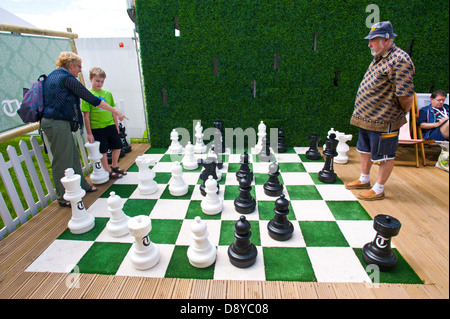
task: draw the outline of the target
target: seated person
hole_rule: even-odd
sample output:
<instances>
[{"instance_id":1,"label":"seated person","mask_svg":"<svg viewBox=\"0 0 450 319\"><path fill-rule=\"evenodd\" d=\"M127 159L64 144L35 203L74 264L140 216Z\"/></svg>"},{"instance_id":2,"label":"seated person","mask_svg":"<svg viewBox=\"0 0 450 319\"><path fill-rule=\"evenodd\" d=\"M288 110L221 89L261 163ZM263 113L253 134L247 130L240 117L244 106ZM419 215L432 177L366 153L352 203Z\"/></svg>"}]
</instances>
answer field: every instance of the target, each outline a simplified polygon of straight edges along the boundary
<instances>
[{"instance_id":1,"label":"seated person","mask_svg":"<svg viewBox=\"0 0 450 319\"><path fill-rule=\"evenodd\" d=\"M447 95L445 91L441 90L437 90L431 94L431 105L426 106L420 109L419 113L418 124L423 132L423 138L427 140L444 141L449 141L449 105L445 104L444 103Z\"/></svg>"}]
</instances>

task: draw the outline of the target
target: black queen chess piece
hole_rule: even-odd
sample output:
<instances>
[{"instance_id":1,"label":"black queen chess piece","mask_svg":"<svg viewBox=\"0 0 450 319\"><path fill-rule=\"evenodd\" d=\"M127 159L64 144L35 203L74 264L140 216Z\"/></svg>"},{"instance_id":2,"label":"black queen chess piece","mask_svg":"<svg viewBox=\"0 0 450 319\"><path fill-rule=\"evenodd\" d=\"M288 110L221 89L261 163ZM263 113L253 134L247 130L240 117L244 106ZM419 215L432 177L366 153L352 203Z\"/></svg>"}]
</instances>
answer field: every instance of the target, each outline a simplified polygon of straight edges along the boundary
<instances>
[{"instance_id":1,"label":"black queen chess piece","mask_svg":"<svg viewBox=\"0 0 450 319\"><path fill-rule=\"evenodd\" d=\"M249 156L246 150L244 152L240 157L240 164L241 164L240 168L236 174L236 178L238 182L245 176L251 181L253 180L253 173L250 169L249 162Z\"/></svg>"},{"instance_id":2,"label":"black queen chess piece","mask_svg":"<svg viewBox=\"0 0 450 319\"><path fill-rule=\"evenodd\" d=\"M247 214L251 213L255 210L256 206L256 201L251 194L252 187L251 186L251 182L246 175L240 179L239 184L239 190L240 192L238 197L234 201L235 210L242 214Z\"/></svg>"},{"instance_id":3,"label":"black queen chess piece","mask_svg":"<svg viewBox=\"0 0 450 319\"><path fill-rule=\"evenodd\" d=\"M275 201L275 206L274 211L275 215L273 219L269 222L267 227L269 236L274 239L278 241L284 241L289 240L292 236L294 230L293 225L288 219L287 215L289 214L289 202L283 194Z\"/></svg>"},{"instance_id":4,"label":"black queen chess piece","mask_svg":"<svg viewBox=\"0 0 450 319\"><path fill-rule=\"evenodd\" d=\"M319 160L321 157L321 155L319 151L318 150L318 143L321 137L321 136L315 133L314 133L309 136L310 143L310 147L306 152L306 158L312 160Z\"/></svg>"},{"instance_id":5,"label":"black queen chess piece","mask_svg":"<svg viewBox=\"0 0 450 319\"><path fill-rule=\"evenodd\" d=\"M274 197L279 196L282 194L283 190L283 185L280 183L279 178L280 173L279 172L279 165L275 162L273 162L269 167L269 178L267 182L263 185L264 193L269 196Z\"/></svg>"},{"instance_id":6,"label":"black queen chess piece","mask_svg":"<svg viewBox=\"0 0 450 319\"><path fill-rule=\"evenodd\" d=\"M336 140L336 135L332 132L329 137L326 141L326 148L323 153L326 157L324 166L322 170L318 173L318 177L319 181L326 183L335 183L337 176L334 171L333 164L333 160L338 154L336 150L337 145L340 141Z\"/></svg>"},{"instance_id":7,"label":"black queen chess piece","mask_svg":"<svg viewBox=\"0 0 450 319\"><path fill-rule=\"evenodd\" d=\"M241 216L239 220L235 224L235 232L234 230L235 241L230 245L228 249L228 253L229 259L232 265L239 268L247 268L251 266L255 263L258 253L255 245L250 241L251 234L251 224L247 221L245 216Z\"/></svg>"},{"instance_id":8,"label":"black queen chess piece","mask_svg":"<svg viewBox=\"0 0 450 319\"><path fill-rule=\"evenodd\" d=\"M401 226L400 221L395 218L388 215L381 214L376 216L375 215L373 227L377 233L375 239L371 242L364 245L362 253L363 253L363 259L367 265L373 264L377 265L381 271L389 271L397 264L397 257L391 247L391 238L399 234Z\"/></svg>"}]
</instances>

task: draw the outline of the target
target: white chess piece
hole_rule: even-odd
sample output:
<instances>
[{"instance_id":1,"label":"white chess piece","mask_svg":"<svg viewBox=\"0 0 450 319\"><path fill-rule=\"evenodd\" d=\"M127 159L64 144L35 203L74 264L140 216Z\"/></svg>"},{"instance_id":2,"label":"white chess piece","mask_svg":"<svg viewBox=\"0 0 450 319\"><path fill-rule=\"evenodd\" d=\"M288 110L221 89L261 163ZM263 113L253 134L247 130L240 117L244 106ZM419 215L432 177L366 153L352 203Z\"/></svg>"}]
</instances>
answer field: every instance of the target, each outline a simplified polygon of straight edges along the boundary
<instances>
[{"instance_id":1,"label":"white chess piece","mask_svg":"<svg viewBox=\"0 0 450 319\"><path fill-rule=\"evenodd\" d=\"M194 170L198 168L198 163L194 155L194 147L191 143L190 141L189 141L185 148L185 155L182 160L183 166L186 170Z\"/></svg>"},{"instance_id":2,"label":"white chess piece","mask_svg":"<svg viewBox=\"0 0 450 319\"><path fill-rule=\"evenodd\" d=\"M148 167L151 165L155 165L155 160L148 157L141 155L136 158L135 162L139 169L138 176L138 189L141 195L150 195L156 192L158 188L157 184L154 180L155 174L153 170Z\"/></svg>"},{"instance_id":3,"label":"white chess piece","mask_svg":"<svg viewBox=\"0 0 450 319\"><path fill-rule=\"evenodd\" d=\"M348 160L347 152L348 152L350 148L349 147L346 143L352 139L352 135L343 133L337 133L336 138L339 142L337 146L336 150L338 154L335 158L334 156L334 162L338 164L346 164Z\"/></svg>"},{"instance_id":4,"label":"white chess piece","mask_svg":"<svg viewBox=\"0 0 450 319\"><path fill-rule=\"evenodd\" d=\"M182 176L183 175L182 168L179 162L176 161L172 166L171 171L172 169L172 176L169 185L169 191L172 196L182 196L188 193L188 186L185 182Z\"/></svg>"},{"instance_id":5,"label":"white chess piece","mask_svg":"<svg viewBox=\"0 0 450 319\"><path fill-rule=\"evenodd\" d=\"M90 160L93 167L93 171L90 177L91 181L95 184L103 184L109 180L109 174L104 168L100 160L103 156L99 150L100 142L94 140L94 143L86 143L85 146L88 152L88 159Z\"/></svg>"},{"instance_id":6,"label":"white chess piece","mask_svg":"<svg viewBox=\"0 0 450 319\"><path fill-rule=\"evenodd\" d=\"M115 192L111 192L110 196L107 200L108 210L110 212L111 216L109 220L106 225L106 228L112 237L120 237L125 235L129 233L128 224L130 217L124 214L123 209L122 211L123 205L120 196L116 195Z\"/></svg>"},{"instance_id":7,"label":"white chess piece","mask_svg":"<svg viewBox=\"0 0 450 319\"><path fill-rule=\"evenodd\" d=\"M208 237L207 225L198 215L191 224L191 235L193 240L193 244L188 248L187 253L188 258L191 265L197 268L207 268L215 262L217 255L217 249L209 242Z\"/></svg>"},{"instance_id":8,"label":"white chess piece","mask_svg":"<svg viewBox=\"0 0 450 319\"><path fill-rule=\"evenodd\" d=\"M210 175L205 182L205 188L206 196L202 199L201 204L202 211L207 215L216 215L223 211L223 201L219 197L217 193L217 181Z\"/></svg>"},{"instance_id":9,"label":"white chess piece","mask_svg":"<svg viewBox=\"0 0 450 319\"><path fill-rule=\"evenodd\" d=\"M130 234L135 237L135 241L132 246L130 250L129 257L131 262L136 269L141 270L149 269L155 266L159 261L160 256L159 247L150 241L148 234L151 230L151 219L147 216L142 215L131 218L128 222L128 226Z\"/></svg>"},{"instance_id":10,"label":"white chess piece","mask_svg":"<svg viewBox=\"0 0 450 319\"><path fill-rule=\"evenodd\" d=\"M64 200L70 201L72 209L72 217L68 223L68 227L71 233L76 234L82 234L87 232L91 230L95 225L95 219L93 215L87 212L84 206L82 199L87 192L80 187L81 176L77 174L74 174L74 170L71 168L65 169L65 176L61 178L61 182L65 189L65 193L63 196Z\"/></svg>"},{"instance_id":11,"label":"white chess piece","mask_svg":"<svg viewBox=\"0 0 450 319\"><path fill-rule=\"evenodd\" d=\"M207 150L207 148L203 141L203 137L204 135L202 131L203 131L203 127L200 124L198 121L195 127L195 135L196 141L194 147L194 152L197 153L205 153Z\"/></svg>"},{"instance_id":12,"label":"white chess piece","mask_svg":"<svg viewBox=\"0 0 450 319\"><path fill-rule=\"evenodd\" d=\"M179 133L175 130L177 129L173 129L170 135L171 143L168 150L169 152L179 154L177 153L182 153L183 149L178 139L179 139Z\"/></svg>"},{"instance_id":13,"label":"white chess piece","mask_svg":"<svg viewBox=\"0 0 450 319\"><path fill-rule=\"evenodd\" d=\"M266 125L265 125L262 120L258 126L258 134L257 132L258 137L258 141L255 147L255 151L256 153L260 153L263 147L263 140L265 136L266 138Z\"/></svg>"}]
</instances>

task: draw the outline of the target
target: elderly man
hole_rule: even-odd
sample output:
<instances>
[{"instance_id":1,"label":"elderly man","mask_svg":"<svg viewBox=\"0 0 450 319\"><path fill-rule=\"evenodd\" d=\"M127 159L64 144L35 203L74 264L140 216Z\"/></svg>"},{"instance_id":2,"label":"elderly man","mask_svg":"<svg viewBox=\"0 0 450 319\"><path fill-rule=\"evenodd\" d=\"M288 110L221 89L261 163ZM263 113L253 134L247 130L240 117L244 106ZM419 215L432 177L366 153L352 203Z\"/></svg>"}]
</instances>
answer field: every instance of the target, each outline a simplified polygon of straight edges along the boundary
<instances>
[{"instance_id":1,"label":"elderly man","mask_svg":"<svg viewBox=\"0 0 450 319\"><path fill-rule=\"evenodd\" d=\"M407 122L404 114L409 111L413 102L414 89L413 78L415 70L414 65L407 53L402 50L394 44L395 35L391 22L386 21L375 24L365 39L369 40L368 46L374 58L365 74L357 92L354 111L352 115L350 123L360 128L357 145L357 150L361 155L361 174L358 180L345 184L347 189L369 189L356 195L363 200L377 200L385 198L384 186L393 170L395 154L397 149L399 128ZM370 170L373 162L378 162L380 166L376 183L371 188L370 181Z\"/></svg>"},{"instance_id":2,"label":"elderly man","mask_svg":"<svg viewBox=\"0 0 450 319\"><path fill-rule=\"evenodd\" d=\"M423 136L425 140L445 141L449 141L449 105L445 103L447 93L442 90L437 90L431 94L430 100L432 104L422 108L419 113L418 123L423 131Z\"/></svg>"}]
</instances>

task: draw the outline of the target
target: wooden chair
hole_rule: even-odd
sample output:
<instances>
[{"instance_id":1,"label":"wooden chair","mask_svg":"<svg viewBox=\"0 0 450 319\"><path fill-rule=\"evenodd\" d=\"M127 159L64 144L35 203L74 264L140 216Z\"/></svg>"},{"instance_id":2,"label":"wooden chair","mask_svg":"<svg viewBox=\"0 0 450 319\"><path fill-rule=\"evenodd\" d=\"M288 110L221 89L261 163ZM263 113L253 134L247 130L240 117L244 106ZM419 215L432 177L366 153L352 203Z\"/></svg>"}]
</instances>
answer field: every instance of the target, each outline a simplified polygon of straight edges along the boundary
<instances>
[{"instance_id":1,"label":"wooden chair","mask_svg":"<svg viewBox=\"0 0 450 319\"><path fill-rule=\"evenodd\" d=\"M408 122L400 128L399 137L399 146L404 145L414 145L414 161L410 161L402 160L404 161L395 160L395 164L400 165L409 165L419 167L419 145L421 152L423 165L426 166L427 162L425 155L425 151L424 144L430 144L435 142L423 139L421 128L417 126L417 120L419 115L419 111L416 93L415 92L413 104L410 111L406 116Z\"/></svg>"}]
</instances>

